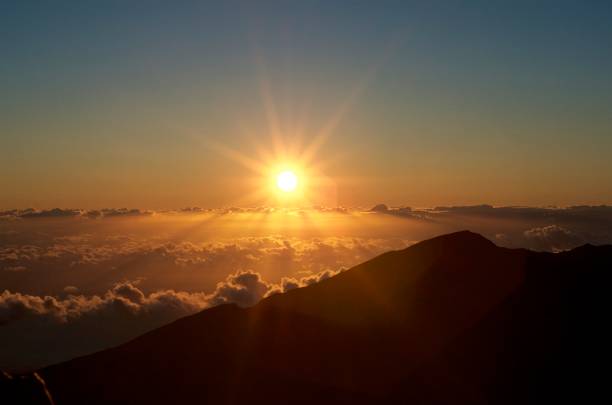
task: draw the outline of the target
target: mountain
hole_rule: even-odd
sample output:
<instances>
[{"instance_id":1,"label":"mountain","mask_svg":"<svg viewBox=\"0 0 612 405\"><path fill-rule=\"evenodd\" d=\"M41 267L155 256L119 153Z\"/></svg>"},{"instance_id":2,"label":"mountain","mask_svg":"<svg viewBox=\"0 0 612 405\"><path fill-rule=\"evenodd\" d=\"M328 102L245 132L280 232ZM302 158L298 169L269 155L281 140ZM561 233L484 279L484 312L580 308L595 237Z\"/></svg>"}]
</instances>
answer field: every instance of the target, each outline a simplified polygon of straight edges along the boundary
<instances>
[{"instance_id":1,"label":"mountain","mask_svg":"<svg viewBox=\"0 0 612 405\"><path fill-rule=\"evenodd\" d=\"M608 318L609 274L612 269L612 246L586 246L558 254L501 248L479 235L465 231L424 241L401 251L388 252L318 284L271 297L248 309L226 304L181 319L120 346L39 370L56 404L144 403L149 404L191 403L214 404L382 404L537 404L561 402L588 403L602 392L605 364L601 358L609 343L603 334Z\"/></svg>"}]
</instances>

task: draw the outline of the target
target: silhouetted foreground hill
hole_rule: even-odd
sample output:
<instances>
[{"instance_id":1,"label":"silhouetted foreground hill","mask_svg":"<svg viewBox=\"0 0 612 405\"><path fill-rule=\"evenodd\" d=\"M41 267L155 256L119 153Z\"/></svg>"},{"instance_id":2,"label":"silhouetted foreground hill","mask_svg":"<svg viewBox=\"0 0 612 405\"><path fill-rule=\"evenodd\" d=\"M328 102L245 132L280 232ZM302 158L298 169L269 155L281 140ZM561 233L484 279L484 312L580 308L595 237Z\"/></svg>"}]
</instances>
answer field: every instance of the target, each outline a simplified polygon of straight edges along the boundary
<instances>
[{"instance_id":1,"label":"silhouetted foreground hill","mask_svg":"<svg viewBox=\"0 0 612 405\"><path fill-rule=\"evenodd\" d=\"M612 246L595 247L587 245L565 253L553 254L500 248L475 233L461 232L430 239L401 251L387 253L318 284L268 298L250 309L225 304L179 320L121 346L39 370L57 404L140 403L148 404L193 403L214 404L361 403L458 404L503 404L588 403L599 394L607 371L599 363L605 347L603 332L608 322L609 273L612 269Z\"/></svg>"}]
</instances>

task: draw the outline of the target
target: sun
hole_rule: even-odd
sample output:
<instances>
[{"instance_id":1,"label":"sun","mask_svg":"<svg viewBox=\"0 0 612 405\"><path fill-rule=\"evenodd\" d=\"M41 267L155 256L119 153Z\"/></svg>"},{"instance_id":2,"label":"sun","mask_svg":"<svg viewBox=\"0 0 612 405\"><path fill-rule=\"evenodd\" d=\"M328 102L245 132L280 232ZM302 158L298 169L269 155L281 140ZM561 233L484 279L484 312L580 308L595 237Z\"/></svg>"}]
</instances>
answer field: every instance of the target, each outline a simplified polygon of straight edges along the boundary
<instances>
[{"instance_id":1,"label":"sun","mask_svg":"<svg viewBox=\"0 0 612 405\"><path fill-rule=\"evenodd\" d=\"M283 171L278 174L276 178L276 184L278 188L282 191L287 193L295 191L297 187L298 183L298 179L296 175L291 171Z\"/></svg>"}]
</instances>

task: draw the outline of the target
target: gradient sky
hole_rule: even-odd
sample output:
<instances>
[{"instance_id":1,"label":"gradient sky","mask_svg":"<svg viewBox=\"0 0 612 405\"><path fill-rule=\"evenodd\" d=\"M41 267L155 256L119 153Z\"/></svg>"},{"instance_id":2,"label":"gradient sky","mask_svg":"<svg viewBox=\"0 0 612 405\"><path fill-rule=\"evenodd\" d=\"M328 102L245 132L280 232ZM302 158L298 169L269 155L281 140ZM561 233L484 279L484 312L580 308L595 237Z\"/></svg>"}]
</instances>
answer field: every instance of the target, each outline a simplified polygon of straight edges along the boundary
<instances>
[{"instance_id":1,"label":"gradient sky","mask_svg":"<svg viewBox=\"0 0 612 405\"><path fill-rule=\"evenodd\" d=\"M256 149L273 150L279 138L299 151L311 144L323 127L333 129L313 157L336 188L334 204L367 206L379 202L420 206L485 203L537 205L612 204L612 3L608 1L521 1L425 2L395 1L357 2L180 2L108 1L40 2L18 1L0 3L0 208L38 207L124 207L159 208L232 205L248 192L251 171L210 145L219 145L250 157Z\"/></svg>"}]
</instances>

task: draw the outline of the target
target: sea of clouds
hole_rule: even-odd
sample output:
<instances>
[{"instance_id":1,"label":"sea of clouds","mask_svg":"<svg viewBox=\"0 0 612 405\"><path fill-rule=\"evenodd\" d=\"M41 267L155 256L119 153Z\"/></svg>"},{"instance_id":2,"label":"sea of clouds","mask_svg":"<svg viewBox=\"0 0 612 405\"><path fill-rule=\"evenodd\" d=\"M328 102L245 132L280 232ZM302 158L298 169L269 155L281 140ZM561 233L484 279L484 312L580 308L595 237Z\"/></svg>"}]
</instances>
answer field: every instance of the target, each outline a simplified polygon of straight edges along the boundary
<instances>
[{"instance_id":1,"label":"sea of clouds","mask_svg":"<svg viewBox=\"0 0 612 405\"><path fill-rule=\"evenodd\" d=\"M612 244L612 206L553 208L471 206L418 209L380 205L370 209L320 208L275 210L270 208L207 210L192 208L176 211L146 211L134 209L108 209L91 211L72 209L35 210L12 210L0 212L0 368L17 370L38 367L119 344L147 331L212 306L227 303L249 306L270 295L310 285L384 252L404 248L420 240L458 230L469 229L482 234L501 246L558 252L588 243Z\"/></svg>"}]
</instances>

